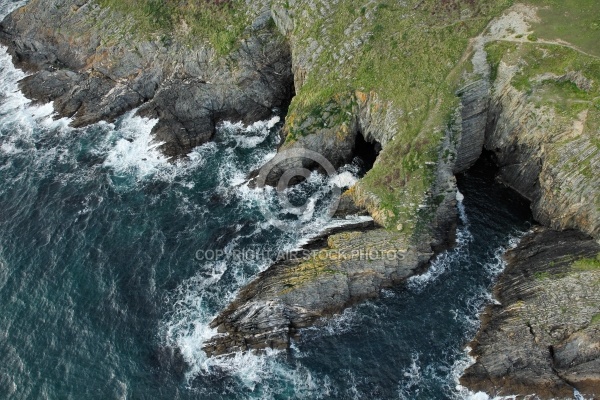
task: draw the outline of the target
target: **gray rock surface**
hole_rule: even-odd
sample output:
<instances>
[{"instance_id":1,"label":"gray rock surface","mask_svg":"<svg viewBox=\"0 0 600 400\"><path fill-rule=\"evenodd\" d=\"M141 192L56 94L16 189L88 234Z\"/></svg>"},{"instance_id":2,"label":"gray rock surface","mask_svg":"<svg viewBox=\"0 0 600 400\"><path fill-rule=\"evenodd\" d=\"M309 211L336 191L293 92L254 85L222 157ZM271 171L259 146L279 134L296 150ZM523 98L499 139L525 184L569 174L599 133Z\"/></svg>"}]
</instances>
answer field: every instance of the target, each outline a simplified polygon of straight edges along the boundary
<instances>
[{"instance_id":1,"label":"gray rock surface","mask_svg":"<svg viewBox=\"0 0 600 400\"><path fill-rule=\"evenodd\" d=\"M488 306L482 316L482 326L471 344L471 354L477 361L465 371L460 383L475 391L483 391L495 396L502 395L530 395L535 393L540 399L551 399L572 398L574 387L588 398L600 397L600 288L600 268L578 269L573 267L573 261L583 258L596 258L600 253L600 245L592 239L575 231L558 232L545 228L536 228L534 232L523 239L518 247L506 253L507 267L493 291L498 303Z\"/></svg>"},{"instance_id":2,"label":"gray rock surface","mask_svg":"<svg viewBox=\"0 0 600 400\"><path fill-rule=\"evenodd\" d=\"M19 85L26 96L40 102L54 101L55 109L59 116L73 118L72 126L83 126L102 120L110 121L139 106L139 115L160 119L153 131L157 140L164 143L162 149L165 154L175 157L187 154L192 148L205 142L211 138L218 123L225 120L241 121L249 123L269 117L276 108L286 108L293 94L293 78L291 70L291 51L285 39L267 21L271 18L270 11L257 12L253 23L247 29L237 48L228 55L218 55L209 44L161 38L124 36L122 28L113 23L118 17L93 2L78 2L71 0L31 0L27 5L11 13L0 25L0 39L8 48L16 65L32 73Z\"/></svg>"},{"instance_id":3,"label":"gray rock surface","mask_svg":"<svg viewBox=\"0 0 600 400\"><path fill-rule=\"evenodd\" d=\"M532 100L536 90L531 94L516 89L511 82L516 70L514 66L501 63L492 92L484 147L494 153L502 180L522 195L531 201L533 214L537 221L558 230L576 229L600 239L600 195L598 191L600 184L600 175L598 168L600 164L600 154L596 143L598 131L585 132L585 128L588 112L584 111L578 116L564 116L550 108L537 106ZM581 168L589 164L589 170Z\"/></svg>"},{"instance_id":4,"label":"gray rock surface","mask_svg":"<svg viewBox=\"0 0 600 400\"><path fill-rule=\"evenodd\" d=\"M461 99L461 122L462 126L458 134L457 157L453 170L455 174L465 171L475 164L482 152L485 138L485 134L488 116L488 111L490 91L489 82L483 79L471 83L460 89L457 93Z\"/></svg>"},{"instance_id":5,"label":"gray rock surface","mask_svg":"<svg viewBox=\"0 0 600 400\"><path fill-rule=\"evenodd\" d=\"M402 236L379 228L332 234L309 246L310 250L307 254L300 252L297 257L278 262L262 273L241 291L235 300L211 323L211 327L217 329L218 334L205 343L204 350L210 356L222 355L240 351L258 351L266 348L287 349L290 340L300 329L317 323L320 318L332 315L361 300L378 296L381 289L398 283L419 272L433 254L420 252L417 248L404 242Z\"/></svg>"},{"instance_id":6,"label":"gray rock surface","mask_svg":"<svg viewBox=\"0 0 600 400\"><path fill-rule=\"evenodd\" d=\"M397 284L424 270L434 254L454 245L457 218L456 199L456 181L453 173L454 161L453 157L440 157L436 166L431 196L433 202L424 209L420 228L411 236L406 235L399 226L397 230L353 228L346 232L325 232L323 238L316 243L309 244L310 253L276 263L260 274L240 292L234 301L218 315L211 325L218 333L205 343L204 350L210 356L219 356L241 351L258 351L266 348L287 349L290 341L301 329L318 323L320 319L336 313L364 299L378 297L381 289ZM335 156L345 154L349 157L355 152L356 136L361 131L349 130L343 123L330 129L322 129L316 134L304 137L292 146L282 146L280 153L286 150L293 155L295 150L316 148L327 158L335 160ZM291 156L277 165L282 169L268 168L267 182L275 185L282 171L300 167L311 168L311 160ZM447 129L440 152L456 154L454 135L461 130L460 117L455 124ZM338 216L363 212L364 208L353 203L352 189L342 195Z\"/></svg>"}]
</instances>

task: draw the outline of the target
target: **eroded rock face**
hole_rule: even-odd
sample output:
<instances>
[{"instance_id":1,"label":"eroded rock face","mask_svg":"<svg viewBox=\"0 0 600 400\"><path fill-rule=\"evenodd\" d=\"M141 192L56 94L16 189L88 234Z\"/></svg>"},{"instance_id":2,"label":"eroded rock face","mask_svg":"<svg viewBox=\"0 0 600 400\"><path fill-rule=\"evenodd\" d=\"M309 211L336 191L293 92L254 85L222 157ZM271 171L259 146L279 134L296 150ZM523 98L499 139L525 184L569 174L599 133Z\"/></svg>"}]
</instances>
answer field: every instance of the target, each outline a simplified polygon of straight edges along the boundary
<instances>
[{"instance_id":1,"label":"eroded rock face","mask_svg":"<svg viewBox=\"0 0 600 400\"><path fill-rule=\"evenodd\" d=\"M453 174L454 162L453 157L439 157L430 193L437 201L427 207L421 230L409 235L403 232L401 226L392 229L357 227L342 233L325 232L320 243L310 254L278 262L271 266L240 291L236 299L214 319L211 325L218 333L205 343L204 350L209 356L219 356L241 351L259 351L266 348L285 349L298 330L318 323L321 318L331 316L362 300L378 297L381 289L395 285L423 271L433 256L454 244L457 217L456 200L456 181ZM284 145L280 151L306 148L296 147L298 143L311 143L325 155L332 156L328 149L352 155L356 132L344 130L342 135L334 133L344 125L338 124L301 139L288 147ZM338 215L364 212L364 204L356 204L356 186L343 194ZM290 157L277 168L269 168L272 182L276 183L283 170L310 166L300 157ZM462 129L462 121L459 117L454 125L447 129L440 151L456 154L456 144L453 135ZM371 137L366 133L367 140Z\"/></svg>"},{"instance_id":2,"label":"eroded rock face","mask_svg":"<svg viewBox=\"0 0 600 400\"><path fill-rule=\"evenodd\" d=\"M596 238L600 238L600 197L598 193L600 178L597 167L600 163L600 154L595 143L597 132L584 132L588 112L584 111L574 118L566 118L550 108L536 106L527 93L518 90L510 83L516 71L516 67L500 63L490 105L487 131L485 135L485 148L495 154L501 178L510 186L532 202L532 210L536 220L555 229L578 229ZM580 74L573 73L554 78L559 82L570 79L584 88L588 85ZM590 165L590 171L583 170L585 165Z\"/></svg>"},{"instance_id":3,"label":"eroded rock face","mask_svg":"<svg viewBox=\"0 0 600 400\"><path fill-rule=\"evenodd\" d=\"M490 86L487 79L483 79L471 83L458 91L461 101L460 115L461 123L461 128L458 135L457 158L454 165L453 172L457 174L465 171L475 164L481 155L484 142L488 116L490 95Z\"/></svg>"},{"instance_id":4,"label":"eroded rock face","mask_svg":"<svg viewBox=\"0 0 600 400\"><path fill-rule=\"evenodd\" d=\"M169 43L159 38L125 36L114 15L94 2L79 2L71 0L31 0L28 4L9 15L0 25L0 40L7 45L15 63L33 74L21 81L21 88L26 96L40 102L54 101L55 109L60 116L73 118L72 126L83 126L102 120L111 121L128 111L141 106L139 115L160 119L154 130L157 141L163 142L162 151L169 156L180 156L211 138L218 123L224 119L249 123L269 117L275 108L286 108L293 94L293 77L291 69L291 51L286 41L269 23L271 15L268 10L256 10L254 23L248 27L238 48L226 56L220 56L207 44L178 40ZM122 16L125 25L129 22Z\"/></svg>"},{"instance_id":5,"label":"eroded rock face","mask_svg":"<svg viewBox=\"0 0 600 400\"><path fill-rule=\"evenodd\" d=\"M277 263L262 273L239 293L238 297L210 325L218 330L218 334L205 344L204 349L209 356L228 354L236 351L259 350L266 348L286 349L291 338L302 328L311 326L321 318L332 315L361 300L378 296L381 289L398 283L415 274L428 261L432 254L423 252L404 241L401 235L392 233L379 228L362 231L343 232L326 236L324 247L315 249L309 256L285 260Z\"/></svg>"},{"instance_id":6,"label":"eroded rock face","mask_svg":"<svg viewBox=\"0 0 600 400\"><path fill-rule=\"evenodd\" d=\"M507 267L493 291L498 304L488 306L482 317L482 327L471 344L471 354L477 361L461 376L461 384L475 391L484 391L492 395L525 395L536 394L540 399L563 398L572 398L574 387L587 397L600 396L600 298L600 269L579 270L572 267L573 261L582 258L595 258L600 252L600 245L592 239L575 231L558 232L545 228L538 228L522 240L518 247L506 253Z\"/></svg>"}]
</instances>

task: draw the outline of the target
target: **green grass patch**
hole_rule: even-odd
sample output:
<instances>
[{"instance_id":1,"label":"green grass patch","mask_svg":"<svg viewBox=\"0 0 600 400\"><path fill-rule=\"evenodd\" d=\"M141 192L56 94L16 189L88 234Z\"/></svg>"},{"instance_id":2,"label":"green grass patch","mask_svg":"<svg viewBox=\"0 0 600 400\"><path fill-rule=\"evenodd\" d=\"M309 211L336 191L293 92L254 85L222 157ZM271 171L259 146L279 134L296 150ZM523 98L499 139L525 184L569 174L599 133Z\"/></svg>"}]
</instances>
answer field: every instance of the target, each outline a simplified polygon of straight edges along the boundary
<instances>
[{"instance_id":1,"label":"green grass patch","mask_svg":"<svg viewBox=\"0 0 600 400\"><path fill-rule=\"evenodd\" d=\"M529 94L529 100L538 106L550 106L569 119L573 119L582 111L588 109L592 111L588 117L586 131L592 132L598 128L599 124L595 112L600 110L595 107L600 97L600 58L589 56L570 48L556 45L536 43L524 43L520 44L500 41L487 44L486 49L492 70L492 78L496 79L499 63L502 61L510 65L519 65L519 69L513 78L512 85L519 90ZM578 81L575 76L568 77L567 74L578 75L589 82L587 86Z\"/></svg>"},{"instance_id":2,"label":"green grass patch","mask_svg":"<svg viewBox=\"0 0 600 400\"><path fill-rule=\"evenodd\" d=\"M574 262L571 267L574 271L586 272L589 271L600 271L600 252L596 258L587 258L578 260Z\"/></svg>"},{"instance_id":3,"label":"green grass patch","mask_svg":"<svg viewBox=\"0 0 600 400\"><path fill-rule=\"evenodd\" d=\"M288 141L294 141L300 136L315 133L310 129L299 129L305 119L330 99L351 96L357 91L364 93L375 93L383 107L391 107L399 112L393 123L397 133L391 142L387 143L375 166L361 181L361 187L377 197L384 212L391 216L386 226L393 227L402 222L406 234L413 232L418 221L429 215L427 209L419 211L417 205L429 202L422 195L431 188L435 171L425 163L437 160L443 128L450 119L459 101L454 94L460 83L462 70L468 67L469 61L457 68L471 38L480 33L491 19L510 5L513 1L457 0L441 3L436 0L412 0L405 2L385 0L366 6L362 0L341 0L330 17L324 19L318 13L296 23L295 40L308 45L315 38L323 48L291 106L286 124L289 134ZM367 40L349 49L348 45L356 41L347 29L358 25L359 37Z\"/></svg>"},{"instance_id":4,"label":"green grass patch","mask_svg":"<svg viewBox=\"0 0 600 400\"><path fill-rule=\"evenodd\" d=\"M175 2L164 0L96 0L101 7L108 8L115 12L128 17L134 22L128 26L124 25L129 31L137 36L142 35L152 36L159 35L165 37L175 36L179 35L190 40L198 41L207 40L219 54L227 54L234 48L241 37L245 28L249 25L250 21L246 13L247 8L244 1L238 0L230 0L219 4L211 1L198 1L186 0Z\"/></svg>"},{"instance_id":5,"label":"green grass patch","mask_svg":"<svg viewBox=\"0 0 600 400\"><path fill-rule=\"evenodd\" d=\"M540 23L535 23L532 27L537 37L547 40L555 40L560 39L568 42L588 53L596 56L600 56L600 3L598 0L529 0L526 2L539 8L538 15L540 19Z\"/></svg>"},{"instance_id":6,"label":"green grass patch","mask_svg":"<svg viewBox=\"0 0 600 400\"><path fill-rule=\"evenodd\" d=\"M511 82L514 87L527 95L527 101L539 109L549 108L555 111L557 129L571 129L575 121L585 118L582 135L571 135L546 147L549 164L559 164L566 175L575 173L589 185L595 186L597 174L592 161L596 159L600 151L600 140L597 135L600 130L600 58L587 55L565 46L539 43L511 43L503 41L489 44L486 48L492 69L492 78L496 78L500 61L519 67ZM575 140L579 141L584 140L588 143L585 151L572 156L565 163L563 148ZM568 183L555 188L556 192L574 190ZM595 199L596 204L600 207L600 199Z\"/></svg>"},{"instance_id":7,"label":"green grass patch","mask_svg":"<svg viewBox=\"0 0 600 400\"><path fill-rule=\"evenodd\" d=\"M592 325L596 324L600 324L600 314L597 314L592 317L591 322Z\"/></svg>"},{"instance_id":8,"label":"green grass patch","mask_svg":"<svg viewBox=\"0 0 600 400\"><path fill-rule=\"evenodd\" d=\"M546 271L540 272L542 271L539 271L535 273L534 276L536 280L542 280L549 279L550 277L550 273Z\"/></svg>"}]
</instances>

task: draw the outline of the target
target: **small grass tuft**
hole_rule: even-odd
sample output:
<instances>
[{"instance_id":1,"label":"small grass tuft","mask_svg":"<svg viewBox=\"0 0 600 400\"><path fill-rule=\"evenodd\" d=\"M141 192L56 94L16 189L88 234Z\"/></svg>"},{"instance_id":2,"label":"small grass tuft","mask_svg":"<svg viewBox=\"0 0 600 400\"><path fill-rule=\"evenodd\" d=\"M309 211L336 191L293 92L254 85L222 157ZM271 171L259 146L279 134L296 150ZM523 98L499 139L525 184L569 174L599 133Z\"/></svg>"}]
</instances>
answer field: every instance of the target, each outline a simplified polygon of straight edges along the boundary
<instances>
[{"instance_id":1,"label":"small grass tuft","mask_svg":"<svg viewBox=\"0 0 600 400\"><path fill-rule=\"evenodd\" d=\"M590 271L600 271L600 252L596 258L588 258L582 259L575 261L572 265L572 270L585 272Z\"/></svg>"}]
</instances>

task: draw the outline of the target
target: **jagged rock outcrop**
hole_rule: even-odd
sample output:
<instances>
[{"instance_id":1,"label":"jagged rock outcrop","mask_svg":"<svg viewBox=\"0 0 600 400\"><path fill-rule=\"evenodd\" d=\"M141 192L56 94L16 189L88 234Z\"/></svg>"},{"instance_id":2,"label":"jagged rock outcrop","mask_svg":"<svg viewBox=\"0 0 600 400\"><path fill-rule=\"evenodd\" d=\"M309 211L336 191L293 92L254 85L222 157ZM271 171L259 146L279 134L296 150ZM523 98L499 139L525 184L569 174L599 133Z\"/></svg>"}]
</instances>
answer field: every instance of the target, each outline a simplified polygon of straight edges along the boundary
<instances>
[{"instance_id":1,"label":"jagged rock outcrop","mask_svg":"<svg viewBox=\"0 0 600 400\"><path fill-rule=\"evenodd\" d=\"M379 296L381 289L397 284L424 270L434 254L447 248L454 243L457 217L456 200L456 180L453 174L454 157L440 157L434 168L435 174L431 189L431 204L424 205L421 229L410 236L403 233L401 226L393 230L360 226L346 226L342 233L324 232L320 239L308 245L308 253L301 251L294 258L281 261L271 266L240 291L235 300L213 320L211 327L217 329L217 334L205 343L204 350L210 356L223 355L241 351L259 351L266 348L285 349L289 346L290 341L301 329L318 323L319 319L337 313L359 301ZM454 135L462 127L458 119L455 124L447 129L441 153L456 154ZM352 188L342 196L341 216L348 212L360 212L364 210L352 201L355 196ZM302 164L302 157L289 157L282 164L287 168L295 168Z\"/></svg>"},{"instance_id":2,"label":"jagged rock outcrop","mask_svg":"<svg viewBox=\"0 0 600 400\"><path fill-rule=\"evenodd\" d=\"M525 237L517 247L506 254L507 266L494 289L494 295L498 302L487 307L482 317L482 326L471 345L475 363L467 369L461 379L462 384L475 391L484 391L495 396L504 395L527 395L536 394L539 399L573 398L573 388L577 389L587 398L595 398L600 395L600 275L600 262L596 261L596 268L578 265L575 261L585 258L593 260L600 256L600 245L589 237L575 231L558 232L545 228L536 228L534 232Z\"/></svg>"},{"instance_id":3,"label":"jagged rock outcrop","mask_svg":"<svg viewBox=\"0 0 600 400\"><path fill-rule=\"evenodd\" d=\"M361 300L378 296L381 289L396 284L417 273L433 254L423 252L415 246L405 242L400 234L378 228L331 234L310 245L296 257L284 260L270 267L242 290L234 301L212 322L211 327L217 328L218 334L205 344L204 349L209 356L226 354L238 351L259 350L267 348L286 349L291 338L302 328L314 325L320 318L332 315Z\"/></svg>"},{"instance_id":4,"label":"jagged rock outcrop","mask_svg":"<svg viewBox=\"0 0 600 400\"><path fill-rule=\"evenodd\" d=\"M452 243L456 219L456 189L454 175L471 167L484 148L494 153L501 179L531 201L535 219L556 229L577 229L600 238L600 157L597 126L587 122L597 117L598 81L582 70L526 72L535 62L523 62L524 51L466 75L483 77L458 90L461 105L449 127L448 118L458 101L452 95L464 66L460 56L473 34L510 2L506 1L468 1L455 8L455 2L423 1L394 2L394 6L370 1L357 11L341 0L245 2L252 21L233 51L223 56L206 43L130 34L115 28L115 14L93 1L63 0L32 0L0 24L0 40L8 46L16 64L32 73L20 83L24 94L39 102L53 101L57 114L73 118L74 127L115 118L137 107L141 115L159 119L153 133L167 155L180 156L211 138L217 122L229 119L248 123L270 116L275 107L286 107L294 93L299 93L286 120L281 151L303 149L320 152L335 168L351 160L357 152L357 142L382 150L373 172L343 196L343 214L366 209L383 228L331 233L309 249L313 252L278 262L254 279L212 323L219 333L204 345L209 356L267 348L285 348L297 331L420 271L433 254ZM580 234L539 231L511 255L511 265L495 291L502 305L490 307L482 330L472 346L478 362L467 371L462 382L469 387L494 393L569 396L573 386L588 394L598 395L598 280L596 271L568 271L570 260L549 258L571 254L593 256L598 244ZM524 45L527 22L515 20L523 6L515 6L499 25L492 25L476 45L476 64L485 64L485 45L499 39ZM543 85L549 82L573 85L592 100L577 100L580 113L557 112ZM282 171L303 167L315 170L319 164L305 157L291 157L271 171L266 183L275 184ZM528 82L519 86L512 79L518 74ZM544 58L553 50L542 48Z\"/></svg>"},{"instance_id":5,"label":"jagged rock outcrop","mask_svg":"<svg viewBox=\"0 0 600 400\"><path fill-rule=\"evenodd\" d=\"M557 229L578 229L597 238L600 237L600 196L596 190L600 185L600 151L595 143L597 132L583 130L589 113L585 110L573 118L566 118L549 107L541 107L535 104L536 93L526 93L515 88L510 82L517 71L516 67L500 63L491 96L489 92L489 84L484 80L475 82L458 91L462 104L462 128L457 136L458 148L454 173L462 172L475 162L484 148L494 154L496 163L500 168L499 176L506 184L531 201L533 214L537 221ZM541 82L550 79L556 82L568 81L581 86L582 90L589 90L593 82L579 73L571 72L563 76L545 75L536 78Z\"/></svg>"},{"instance_id":6,"label":"jagged rock outcrop","mask_svg":"<svg viewBox=\"0 0 600 400\"><path fill-rule=\"evenodd\" d=\"M113 22L120 19L125 27L129 22L125 15L116 14L93 1L81 2L70 0L33 0L11 14L0 24L0 40L7 45L15 63L32 74L22 81L20 87L26 96L40 102L54 101L55 110L61 116L73 118L72 126L83 126L102 120L110 121L139 106L139 115L160 119L153 131L157 141L163 142L162 151L169 156L180 156L211 138L218 123L224 120L242 121L249 123L269 117L275 108L286 108L293 94L293 76L291 70L291 52L287 42L272 25L270 10L254 9L254 22L248 27L237 48L229 54L221 56L208 43L193 43L190 39L168 40L164 38L123 33L123 27Z\"/></svg>"}]
</instances>

